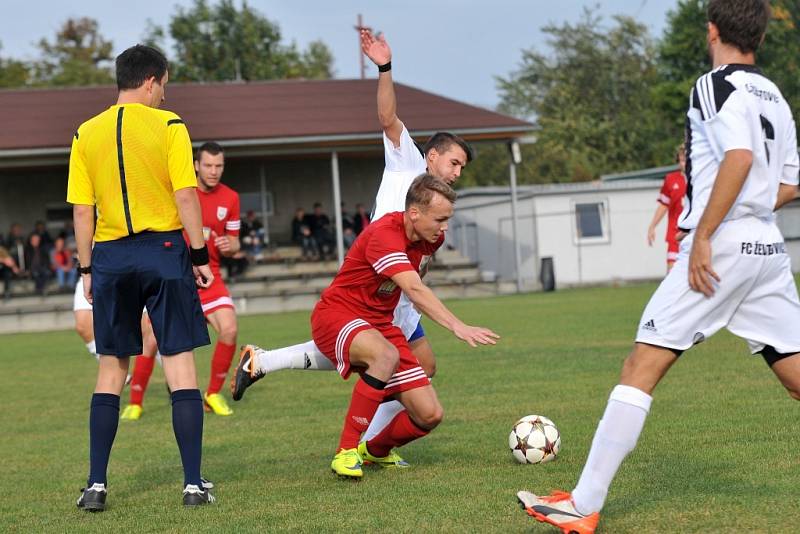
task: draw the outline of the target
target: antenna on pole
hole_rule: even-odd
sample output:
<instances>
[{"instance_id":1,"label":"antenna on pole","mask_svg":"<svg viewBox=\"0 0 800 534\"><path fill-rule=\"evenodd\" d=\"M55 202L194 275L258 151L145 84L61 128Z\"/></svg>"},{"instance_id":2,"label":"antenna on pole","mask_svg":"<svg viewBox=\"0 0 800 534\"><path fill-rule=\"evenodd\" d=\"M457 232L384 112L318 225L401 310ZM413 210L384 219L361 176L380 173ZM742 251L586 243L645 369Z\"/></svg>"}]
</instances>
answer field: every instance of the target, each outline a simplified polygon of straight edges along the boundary
<instances>
[{"instance_id":1,"label":"antenna on pole","mask_svg":"<svg viewBox=\"0 0 800 534\"><path fill-rule=\"evenodd\" d=\"M363 23L362 15L358 13L357 18L357 25L353 28L355 28L358 34L358 50L360 66L360 78L365 80L366 76L366 66L363 52L361 51L360 36L362 30L372 31L371 27L364 26Z\"/></svg>"}]
</instances>

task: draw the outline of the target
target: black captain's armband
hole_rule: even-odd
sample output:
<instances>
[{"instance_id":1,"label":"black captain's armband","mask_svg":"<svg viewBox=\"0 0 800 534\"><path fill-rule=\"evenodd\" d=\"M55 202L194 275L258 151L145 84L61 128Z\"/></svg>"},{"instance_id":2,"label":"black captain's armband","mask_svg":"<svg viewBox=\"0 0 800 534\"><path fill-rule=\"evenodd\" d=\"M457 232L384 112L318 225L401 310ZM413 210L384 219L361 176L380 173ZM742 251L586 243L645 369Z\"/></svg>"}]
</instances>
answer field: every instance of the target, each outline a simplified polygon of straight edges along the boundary
<instances>
[{"instance_id":1,"label":"black captain's armband","mask_svg":"<svg viewBox=\"0 0 800 534\"><path fill-rule=\"evenodd\" d=\"M77 265L77 272L80 274L91 274L92 270L91 265L87 266L81 266L79 262Z\"/></svg>"},{"instance_id":2,"label":"black captain's armband","mask_svg":"<svg viewBox=\"0 0 800 534\"><path fill-rule=\"evenodd\" d=\"M378 71L381 72L386 72L390 71L392 67L391 62L392 61L390 61L386 63L378 66Z\"/></svg>"},{"instance_id":3,"label":"black captain's armband","mask_svg":"<svg viewBox=\"0 0 800 534\"><path fill-rule=\"evenodd\" d=\"M197 266L205 265L209 263L209 254L207 245L205 245L201 248L197 249L190 247L190 257L192 265Z\"/></svg>"}]
</instances>

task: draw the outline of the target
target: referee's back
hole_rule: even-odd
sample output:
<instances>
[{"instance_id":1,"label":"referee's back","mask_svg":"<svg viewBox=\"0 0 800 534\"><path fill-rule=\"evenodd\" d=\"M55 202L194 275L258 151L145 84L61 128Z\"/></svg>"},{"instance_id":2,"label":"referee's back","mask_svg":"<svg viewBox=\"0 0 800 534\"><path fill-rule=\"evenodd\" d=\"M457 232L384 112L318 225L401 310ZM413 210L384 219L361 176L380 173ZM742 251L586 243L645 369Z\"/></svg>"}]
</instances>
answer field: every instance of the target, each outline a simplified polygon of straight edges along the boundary
<instances>
[{"instance_id":1,"label":"referee's back","mask_svg":"<svg viewBox=\"0 0 800 534\"><path fill-rule=\"evenodd\" d=\"M173 192L183 188L196 186L191 143L186 126L175 113L135 103L112 106L79 126L73 138L67 201L74 204L96 205L98 217L94 239L98 242L114 240L145 231L165 232L182 228Z\"/></svg>"}]
</instances>

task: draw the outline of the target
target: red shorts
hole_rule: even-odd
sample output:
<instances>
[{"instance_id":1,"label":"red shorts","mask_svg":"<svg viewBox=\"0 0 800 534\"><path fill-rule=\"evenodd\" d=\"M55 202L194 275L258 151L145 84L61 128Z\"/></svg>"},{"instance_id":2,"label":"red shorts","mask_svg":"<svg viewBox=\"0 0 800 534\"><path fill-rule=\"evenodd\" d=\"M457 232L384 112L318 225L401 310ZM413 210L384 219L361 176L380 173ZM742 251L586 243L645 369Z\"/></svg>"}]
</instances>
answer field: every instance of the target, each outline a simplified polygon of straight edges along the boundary
<instances>
[{"instance_id":1,"label":"red shorts","mask_svg":"<svg viewBox=\"0 0 800 534\"><path fill-rule=\"evenodd\" d=\"M233 301L221 277L216 272L214 280L209 288L198 288L198 292L200 299L203 313L207 316L220 308L228 308L235 309Z\"/></svg>"},{"instance_id":2,"label":"red shorts","mask_svg":"<svg viewBox=\"0 0 800 534\"><path fill-rule=\"evenodd\" d=\"M355 313L342 307L322 306L318 303L311 315L312 337L319 350L335 365L342 378L347 379L353 370L350 365L349 349L353 339L359 332L369 329L376 329L399 350L399 363L394 373L387 383L385 393L389 395L429 385L430 381L409 347L405 337L399 328L390 324L383 326L374 326L362 319Z\"/></svg>"},{"instance_id":3,"label":"red shorts","mask_svg":"<svg viewBox=\"0 0 800 534\"><path fill-rule=\"evenodd\" d=\"M667 263L673 263L677 260L679 249L679 241L672 239L674 240L667 240L668 247L667 256Z\"/></svg>"}]
</instances>

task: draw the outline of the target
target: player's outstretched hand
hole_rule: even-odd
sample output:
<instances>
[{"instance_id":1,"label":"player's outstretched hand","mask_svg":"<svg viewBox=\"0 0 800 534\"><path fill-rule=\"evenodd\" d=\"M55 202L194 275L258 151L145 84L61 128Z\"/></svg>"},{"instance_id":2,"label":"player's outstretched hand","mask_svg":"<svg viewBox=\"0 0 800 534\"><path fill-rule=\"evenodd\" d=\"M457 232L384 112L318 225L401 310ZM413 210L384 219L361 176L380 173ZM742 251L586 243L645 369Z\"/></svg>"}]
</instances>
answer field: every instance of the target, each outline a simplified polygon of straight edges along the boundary
<instances>
[{"instance_id":1,"label":"player's outstretched hand","mask_svg":"<svg viewBox=\"0 0 800 534\"><path fill-rule=\"evenodd\" d=\"M710 297L714 294L714 283L712 279L719 283L721 278L714 270L711 263L711 245L709 240L695 236L690 255L688 268L689 284L693 290L703 293L705 296Z\"/></svg>"},{"instance_id":2,"label":"player's outstretched hand","mask_svg":"<svg viewBox=\"0 0 800 534\"><path fill-rule=\"evenodd\" d=\"M209 288L214 279L214 276L208 264L204 264L206 265L193 266L193 272L195 279L196 285L201 288Z\"/></svg>"},{"instance_id":3,"label":"player's outstretched hand","mask_svg":"<svg viewBox=\"0 0 800 534\"><path fill-rule=\"evenodd\" d=\"M453 332L456 337L466 342L472 347L477 347L478 344L485 345L492 345L496 344L496 340L501 337L487 328L474 326L470 326L462 323L454 328Z\"/></svg>"},{"instance_id":4,"label":"player's outstretched hand","mask_svg":"<svg viewBox=\"0 0 800 534\"><path fill-rule=\"evenodd\" d=\"M369 30L361 29L361 47L364 54L374 63L379 66L384 65L391 61L392 54L389 46L381 33L376 38Z\"/></svg>"}]
</instances>

